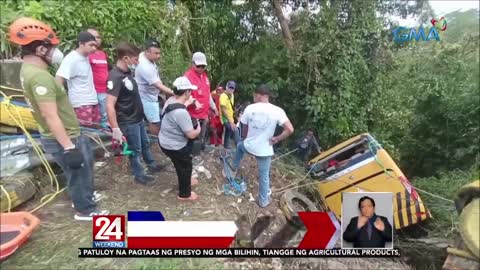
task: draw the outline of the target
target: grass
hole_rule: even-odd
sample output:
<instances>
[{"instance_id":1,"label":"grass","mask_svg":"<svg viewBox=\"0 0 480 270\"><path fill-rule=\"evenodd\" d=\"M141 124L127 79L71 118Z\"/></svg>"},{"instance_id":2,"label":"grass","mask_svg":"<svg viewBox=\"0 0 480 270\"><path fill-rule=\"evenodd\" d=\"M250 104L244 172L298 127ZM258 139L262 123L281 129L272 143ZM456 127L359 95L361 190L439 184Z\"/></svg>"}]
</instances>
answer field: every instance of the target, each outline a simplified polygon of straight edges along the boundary
<instances>
[{"instance_id":1,"label":"grass","mask_svg":"<svg viewBox=\"0 0 480 270\"><path fill-rule=\"evenodd\" d=\"M441 174L437 177L416 178L411 181L413 185L418 188L450 200L454 200L461 187L475 180L479 179L479 173L475 167L468 171L457 170ZM419 193L435 219L426 225L430 236L444 237L448 237L450 236L458 221L458 215L453 203L440 199L419 191Z\"/></svg>"},{"instance_id":2,"label":"grass","mask_svg":"<svg viewBox=\"0 0 480 270\"><path fill-rule=\"evenodd\" d=\"M455 200L456 195L460 188L479 178L478 168L474 167L468 171L456 170L441 174L435 177L416 178L412 179L412 183L417 189L423 201L432 214L433 218L424 224L418 226L415 231L409 230L409 233L400 232L400 242L402 242L402 238L410 234L422 234L421 238L438 239L447 243L459 236L457 235L458 215L454 203L432 196L419 190L420 189L439 196L449 200ZM447 256L446 249L435 245L417 242L407 242L402 245L402 254L407 256L409 264L418 269L432 270L441 269Z\"/></svg>"}]
</instances>

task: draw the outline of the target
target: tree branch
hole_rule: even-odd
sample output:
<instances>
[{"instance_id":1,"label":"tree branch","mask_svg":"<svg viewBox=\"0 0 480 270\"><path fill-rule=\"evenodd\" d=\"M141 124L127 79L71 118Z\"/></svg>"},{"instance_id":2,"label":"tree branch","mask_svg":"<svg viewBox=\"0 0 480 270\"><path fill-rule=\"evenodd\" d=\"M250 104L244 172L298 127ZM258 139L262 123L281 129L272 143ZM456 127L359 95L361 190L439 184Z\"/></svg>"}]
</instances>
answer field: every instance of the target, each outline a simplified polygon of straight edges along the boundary
<instances>
[{"instance_id":1,"label":"tree branch","mask_svg":"<svg viewBox=\"0 0 480 270\"><path fill-rule=\"evenodd\" d=\"M287 20L284 16L281 5L280 0L273 0L273 6L275 14L280 24L285 43L287 47L289 50L293 50L294 46L293 38L292 37Z\"/></svg>"}]
</instances>

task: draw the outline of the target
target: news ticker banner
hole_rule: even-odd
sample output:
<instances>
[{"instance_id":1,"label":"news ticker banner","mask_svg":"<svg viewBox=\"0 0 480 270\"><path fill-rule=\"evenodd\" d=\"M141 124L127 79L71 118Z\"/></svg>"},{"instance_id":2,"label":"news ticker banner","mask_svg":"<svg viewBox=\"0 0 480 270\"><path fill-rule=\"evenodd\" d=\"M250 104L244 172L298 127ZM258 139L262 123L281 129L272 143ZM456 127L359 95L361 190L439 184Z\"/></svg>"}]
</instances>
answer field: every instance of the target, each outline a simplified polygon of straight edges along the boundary
<instances>
[{"instance_id":1,"label":"news ticker banner","mask_svg":"<svg viewBox=\"0 0 480 270\"><path fill-rule=\"evenodd\" d=\"M94 216L93 221L93 248L126 248L128 243L128 248L138 249L163 248L211 248L218 249L230 247L237 231L237 227L234 221L166 221L160 211L129 211L126 220L124 215L116 215ZM298 249L318 249L333 248L340 235L340 225L332 212L299 212L299 216L308 230L299 245Z\"/></svg>"},{"instance_id":2,"label":"news ticker banner","mask_svg":"<svg viewBox=\"0 0 480 270\"><path fill-rule=\"evenodd\" d=\"M79 248L79 258L125 257L140 257L144 258L149 257L161 258L166 257L189 258L196 257L214 257L219 258L223 257L227 258L238 257L256 257L260 258L271 257L343 257L347 258L352 257L367 257L390 258L400 257L400 251L397 249L309 249L287 248L233 248L213 249L173 248L134 249L130 248Z\"/></svg>"}]
</instances>

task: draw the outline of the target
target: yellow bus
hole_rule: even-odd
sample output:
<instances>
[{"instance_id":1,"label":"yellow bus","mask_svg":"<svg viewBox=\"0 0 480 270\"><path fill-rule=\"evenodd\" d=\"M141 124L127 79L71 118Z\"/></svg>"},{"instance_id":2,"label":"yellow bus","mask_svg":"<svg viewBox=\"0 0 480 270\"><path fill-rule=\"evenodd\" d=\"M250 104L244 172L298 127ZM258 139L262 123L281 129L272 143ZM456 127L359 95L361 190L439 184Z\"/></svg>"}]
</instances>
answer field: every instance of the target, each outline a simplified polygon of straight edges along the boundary
<instances>
[{"instance_id":1,"label":"yellow bus","mask_svg":"<svg viewBox=\"0 0 480 270\"><path fill-rule=\"evenodd\" d=\"M320 154L308 163L311 176L319 181L316 186L319 193L326 206L341 220L342 192L393 192L394 229L400 229L425 220L431 218L431 214L414 188L390 156L370 134L364 133L337 145Z\"/></svg>"}]
</instances>

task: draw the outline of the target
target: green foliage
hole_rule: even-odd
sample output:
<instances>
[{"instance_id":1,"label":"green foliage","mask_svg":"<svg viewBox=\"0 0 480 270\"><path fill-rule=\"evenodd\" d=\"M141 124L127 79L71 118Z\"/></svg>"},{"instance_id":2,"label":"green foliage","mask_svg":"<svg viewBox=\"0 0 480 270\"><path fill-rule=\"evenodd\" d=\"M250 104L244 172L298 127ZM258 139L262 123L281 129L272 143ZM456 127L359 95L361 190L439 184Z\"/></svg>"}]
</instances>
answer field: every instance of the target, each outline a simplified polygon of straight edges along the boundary
<instances>
[{"instance_id":1,"label":"green foliage","mask_svg":"<svg viewBox=\"0 0 480 270\"><path fill-rule=\"evenodd\" d=\"M464 171L462 170L453 170L447 173L442 173L435 177L416 178L412 180L412 184L421 190L428 190L428 192L453 201L454 200L459 189L463 186L479 179L479 169L478 165ZM438 236L445 237L449 237L449 235L437 235L439 234L450 233L452 228L458 221L458 216L454 205L451 203L421 192L418 193L421 195L422 199L431 212L434 219L430 222L429 226L432 232Z\"/></svg>"},{"instance_id":2,"label":"green foliage","mask_svg":"<svg viewBox=\"0 0 480 270\"><path fill-rule=\"evenodd\" d=\"M103 41L102 46L109 56L111 64L114 60L114 47L120 41L130 41L141 48L147 38L154 38L160 41L162 52L161 66L162 70L162 79L166 82L172 81L184 72L187 66L186 57L182 54L181 45L176 38L177 23L180 19L179 13L173 10L167 1L138 1L122 0L98 1L94 0L74 1L26 1L21 0L12 2L2 3L2 29L6 30L6 26L16 17L21 15L35 18L45 22L52 26L61 40L60 47L66 54L76 47L76 38L79 32L91 26L95 27L100 31ZM3 18L4 7L8 9L17 12L7 18ZM2 53L7 52L2 48ZM2 36L2 46L4 41Z\"/></svg>"},{"instance_id":3,"label":"green foliage","mask_svg":"<svg viewBox=\"0 0 480 270\"><path fill-rule=\"evenodd\" d=\"M444 40L448 42L457 42L461 40L466 36L475 36L479 35L480 31L479 18L480 20L479 11L474 9L463 11L455 11L450 13L446 15L447 23L447 30L444 35Z\"/></svg>"}]
</instances>

